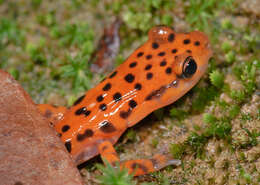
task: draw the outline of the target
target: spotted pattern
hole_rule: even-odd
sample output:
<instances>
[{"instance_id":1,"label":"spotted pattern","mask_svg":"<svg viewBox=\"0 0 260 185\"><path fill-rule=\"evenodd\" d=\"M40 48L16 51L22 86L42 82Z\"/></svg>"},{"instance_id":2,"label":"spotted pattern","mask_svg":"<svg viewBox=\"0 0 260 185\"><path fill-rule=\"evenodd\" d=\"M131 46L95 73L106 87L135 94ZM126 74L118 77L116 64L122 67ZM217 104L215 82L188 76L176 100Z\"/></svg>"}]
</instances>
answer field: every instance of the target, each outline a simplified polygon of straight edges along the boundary
<instances>
[{"instance_id":1,"label":"spotted pattern","mask_svg":"<svg viewBox=\"0 0 260 185\"><path fill-rule=\"evenodd\" d=\"M143 56L144 53L143 52L139 52L137 55L137 57L139 57Z\"/></svg>"},{"instance_id":2,"label":"spotted pattern","mask_svg":"<svg viewBox=\"0 0 260 185\"><path fill-rule=\"evenodd\" d=\"M127 74L124 78L126 82L131 83L134 81L135 77L133 74L129 73L130 74Z\"/></svg>"},{"instance_id":3,"label":"spotted pattern","mask_svg":"<svg viewBox=\"0 0 260 185\"><path fill-rule=\"evenodd\" d=\"M129 64L129 67L132 68L136 67L137 63L138 62L133 62Z\"/></svg>"},{"instance_id":4,"label":"spotted pattern","mask_svg":"<svg viewBox=\"0 0 260 185\"><path fill-rule=\"evenodd\" d=\"M171 74L172 72L172 68L168 67L168 69L167 67L165 71L166 73L167 74Z\"/></svg>"},{"instance_id":5,"label":"spotted pattern","mask_svg":"<svg viewBox=\"0 0 260 185\"><path fill-rule=\"evenodd\" d=\"M141 90L142 89L142 85L140 83L136 83L138 84L135 84L135 89L137 90Z\"/></svg>"},{"instance_id":6,"label":"spotted pattern","mask_svg":"<svg viewBox=\"0 0 260 185\"><path fill-rule=\"evenodd\" d=\"M111 89L111 83L107 83L103 88L103 91L107 91Z\"/></svg>"},{"instance_id":7,"label":"spotted pattern","mask_svg":"<svg viewBox=\"0 0 260 185\"><path fill-rule=\"evenodd\" d=\"M71 143L72 142L69 141L65 142L65 146L66 148L69 153L71 152Z\"/></svg>"},{"instance_id":8,"label":"spotted pattern","mask_svg":"<svg viewBox=\"0 0 260 185\"><path fill-rule=\"evenodd\" d=\"M111 133L116 131L116 130L115 126L111 123L107 121L104 121L100 124L103 125L99 128L102 132L107 133Z\"/></svg>"},{"instance_id":9,"label":"spotted pattern","mask_svg":"<svg viewBox=\"0 0 260 185\"><path fill-rule=\"evenodd\" d=\"M107 105L103 103L103 104L100 105L99 108L101 111L105 111L107 109Z\"/></svg>"},{"instance_id":10,"label":"spotted pattern","mask_svg":"<svg viewBox=\"0 0 260 185\"><path fill-rule=\"evenodd\" d=\"M88 116L91 112L89 109L88 111L86 107L82 107L80 108L75 111L75 115L79 115L77 116L84 114L86 116Z\"/></svg>"},{"instance_id":11,"label":"spotted pattern","mask_svg":"<svg viewBox=\"0 0 260 185\"><path fill-rule=\"evenodd\" d=\"M153 73L147 73L146 77L147 79L148 80L152 79L153 75Z\"/></svg>"},{"instance_id":12,"label":"spotted pattern","mask_svg":"<svg viewBox=\"0 0 260 185\"><path fill-rule=\"evenodd\" d=\"M85 95L84 95L80 97L74 102L73 106L74 104L74 106L77 105L82 102L82 101L85 97Z\"/></svg>"},{"instance_id":13,"label":"spotted pattern","mask_svg":"<svg viewBox=\"0 0 260 185\"><path fill-rule=\"evenodd\" d=\"M100 102L104 100L103 95L100 95L96 98L97 102Z\"/></svg>"},{"instance_id":14,"label":"spotted pattern","mask_svg":"<svg viewBox=\"0 0 260 185\"><path fill-rule=\"evenodd\" d=\"M146 59L149 60L152 58L152 54L151 56L150 54L146 56Z\"/></svg>"},{"instance_id":15,"label":"spotted pattern","mask_svg":"<svg viewBox=\"0 0 260 185\"><path fill-rule=\"evenodd\" d=\"M195 46L199 46L200 44L200 42L199 41L195 41L194 44Z\"/></svg>"},{"instance_id":16,"label":"spotted pattern","mask_svg":"<svg viewBox=\"0 0 260 185\"><path fill-rule=\"evenodd\" d=\"M162 52L158 53L158 56L162 56L160 57L165 56L165 52Z\"/></svg>"},{"instance_id":17,"label":"spotted pattern","mask_svg":"<svg viewBox=\"0 0 260 185\"><path fill-rule=\"evenodd\" d=\"M114 101L117 102L121 100L122 99L122 95L118 92L114 94L113 97Z\"/></svg>"},{"instance_id":18,"label":"spotted pattern","mask_svg":"<svg viewBox=\"0 0 260 185\"><path fill-rule=\"evenodd\" d=\"M146 64L145 70L150 70L152 67L151 63L150 65L149 63L147 66Z\"/></svg>"},{"instance_id":19,"label":"spotted pattern","mask_svg":"<svg viewBox=\"0 0 260 185\"><path fill-rule=\"evenodd\" d=\"M118 139L126 127L133 126L136 122L144 117L146 113L151 112L156 107L168 104L176 100L176 96L180 97L190 86L195 84L195 78L185 78L183 74L183 62L182 60L190 56L198 62L198 69L201 63L204 63L208 56L201 57L198 55L207 55L209 49L205 47L208 41L201 33L197 32L190 34L177 34L169 28L162 27L165 32L161 32L161 28L149 32L149 40L129 57L124 64L122 64L113 72L100 84L75 101L75 107L71 107L62 120L54 126L58 133L63 134L61 138L71 155L76 161L77 165L93 155L97 155L99 150L98 145L104 141L109 141L112 145ZM147 173L149 166L137 161L129 163L129 168L137 168ZM161 161L154 159L148 164L155 166L160 166ZM197 75L196 80L201 76L198 71L193 75ZM185 73L191 73L192 71L185 68Z\"/></svg>"},{"instance_id":20,"label":"spotted pattern","mask_svg":"<svg viewBox=\"0 0 260 185\"><path fill-rule=\"evenodd\" d=\"M177 53L178 50L176 49L172 49L172 51L170 51L174 54Z\"/></svg>"},{"instance_id":21,"label":"spotted pattern","mask_svg":"<svg viewBox=\"0 0 260 185\"><path fill-rule=\"evenodd\" d=\"M170 35L169 33L168 40L169 42L173 42L175 38L175 36L172 32Z\"/></svg>"},{"instance_id":22,"label":"spotted pattern","mask_svg":"<svg viewBox=\"0 0 260 185\"><path fill-rule=\"evenodd\" d=\"M186 39L182 42L185 44L189 44L190 43L190 39Z\"/></svg>"},{"instance_id":23,"label":"spotted pattern","mask_svg":"<svg viewBox=\"0 0 260 185\"><path fill-rule=\"evenodd\" d=\"M128 111L121 111L120 113L120 117L124 119L128 118L130 116L131 112L131 111L129 108Z\"/></svg>"},{"instance_id":24,"label":"spotted pattern","mask_svg":"<svg viewBox=\"0 0 260 185\"><path fill-rule=\"evenodd\" d=\"M155 42L152 43L152 48L155 49L159 48L159 44Z\"/></svg>"},{"instance_id":25,"label":"spotted pattern","mask_svg":"<svg viewBox=\"0 0 260 185\"><path fill-rule=\"evenodd\" d=\"M118 71L114 71L109 77L110 79L116 76L117 72Z\"/></svg>"},{"instance_id":26,"label":"spotted pattern","mask_svg":"<svg viewBox=\"0 0 260 185\"><path fill-rule=\"evenodd\" d=\"M64 125L62 128L62 132L67 132L70 128L70 126L68 125Z\"/></svg>"},{"instance_id":27,"label":"spotted pattern","mask_svg":"<svg viewBox=\"0 0 260 185\"><path fill-rule=\"evenodd\" d=\"M136 107L137 105L136 101L134 100L130 100L129 103L129 105L132 109Z\"/></svg>"},{"instance_id":28,"label":"spotted pattern","mask_svg":"<svg viewBox=\"0 0 260 185\"><path fill-rule=\"evenodd\" d=\"M93 136L94 134L94 132L90 129L86 129L84 133L82 134L78 134L77 137L77 141L81 141L85 140L85 139Z\"/></svg>"},{"instance_id":29,"label":"spotted pattern","mask_svg":"<svg viewBox=\"0 0 260 185\"><path fill-rule=\"evenodd\" d=\"M160 66L163 66L161 67L166 66L167 62L164 60L160 62Z\"/></svg>"}]
</instances>

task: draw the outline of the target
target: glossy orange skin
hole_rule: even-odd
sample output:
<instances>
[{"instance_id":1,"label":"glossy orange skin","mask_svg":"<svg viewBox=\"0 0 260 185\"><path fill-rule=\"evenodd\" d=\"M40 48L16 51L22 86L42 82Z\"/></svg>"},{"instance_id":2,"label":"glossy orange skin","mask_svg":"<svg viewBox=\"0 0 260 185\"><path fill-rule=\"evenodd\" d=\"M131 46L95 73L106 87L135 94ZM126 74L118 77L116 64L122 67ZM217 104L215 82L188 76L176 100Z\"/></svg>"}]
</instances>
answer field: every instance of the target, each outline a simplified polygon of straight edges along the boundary
<instances>
[{"instance_id":1,"label":"glossy orange skin","mask_svg":"<svg viewBox=\"0 0 260 185\"><path fill-rule=\"evenodd\" d=\"M104 142L108 142L113 145L127 128L132 126L153 111L157 109L172 103L182 96L196 84L207 69L208 61L212 54L207 36L201 32L195 31L188 33L176 33L170 28L162 26L153 27L149 32L149 40L137 49L116 69L102 82L92 89L85 93L85 96L78 101L75 106L72 107L65 113L63 118L55 124L56 131L61 134L61 139L65 144L76 163L79 164L97 155L103 151L99 148ZM196 62L197 68L196 72L190 77L183 76L184 62L189 56Z\"/></svg>"}]
</instances>

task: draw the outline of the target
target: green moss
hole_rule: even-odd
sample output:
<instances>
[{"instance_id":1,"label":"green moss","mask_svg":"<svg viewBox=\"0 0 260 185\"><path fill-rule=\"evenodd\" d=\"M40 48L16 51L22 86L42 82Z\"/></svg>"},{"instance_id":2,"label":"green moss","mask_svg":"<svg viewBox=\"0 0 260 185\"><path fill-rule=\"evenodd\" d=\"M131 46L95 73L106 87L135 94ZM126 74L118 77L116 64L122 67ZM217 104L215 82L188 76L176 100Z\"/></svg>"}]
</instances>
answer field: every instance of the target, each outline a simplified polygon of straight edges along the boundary
<instances>
[{"instance_id":1,"label":"green moss","mask_svg":"<svg viewBox=\"0 0 260 185\"><path fill-rule=\"evenodd\" d=\"M67 56L69 61L70 62L66 65L65 65L60 68L62 76L62 77L72 81L74 91L77 92L85 91L85 90L89 89L91 84L90 81L92 74L86 64L86 60L87 62L89 58L89 55L84 56L80 55L74 56L76 57Z\"/></svg>"},{"instance_id":2,"label":"green moss","mask_svg":"<svg viewBox=\"0 0 260 185\"><path fill-rule=\"evenodd\" d=\"M103 173L103 175L98 177L99 183L102 185L132 185L136 184L136 183L132 181L132 176L128 174L128 170L126 169L122 169L121 171L119 165L115 168L111 166L108 162L105 162L106 167L103 166L99 164L97 164L98 169Z\"/></svg>"},{"instance_id":3,"label":"green moss","mask_svg":"<svg viewBox=\"0 0 260 185\"><path fill-rule=\"evenodd\" d=\"M173 119L177 119L179 121L183 120L186 116L187 118L188 113L185 111L180 109L174 108L173 107L170 111L170 114Z\"/></svg>"},{"instance_id":4,"label":"green moss","mask_svg":"<svg viewBox=\"0 0 260 185\"><path fill-rule=\"evenodd\" d=\"M174 159L181 159L185 151L185 145L181 144L171 144L170 147L170 152Z\"/></svg>"},{"instance_id":5,"label":"green moss","mask_svg":"<svg viewBox=\"0 0 260 185\"><path fill-rule=\"evenodd\" d=\"M244 101L246 96L245 97L245 92L241 90L231 90L230 94L231 98L235 100L239 103Z\"/></svg>"},{"instance_id":6,"label":"green moss","mask_svg":"<svg viewBox=\"0 0 260 185\"><path fill-rule=\"evenodd\" d=\"M257 138L260 136L260 131L258 131L255 129L254 129L251 131L250 132L247 128L243 128L243 130L245 130L249 137L249 138L248 142L241 145L241 149L242 148L252 147L258 145L258 143L259 143Z\"/></svg>"},{"instance_id":7,"label":"green moss","mask_svg":"<svg viewBox=\"0 0 260 185\"><path fill-rule=\"evenodd\" d=\"M215 123L217 120L215 116L211 114L207 113L206 112L203 116L203 122L208 123Z\"/></svg>"},{"instance_id":8,"label":"green moss","mask_svg":"<svg viewBox=\"0 0 260 185\"><path fill-rule=\"evenodd\" d=\"M212 86L201 88L197 86L194 89L193 87L193 91L196 92L197 95L198 96L193 98L191 109L192 112L202 112L207 105L218 96L220 92L213 86Z\"/></svg>"},{"instance_id":9,"label":"green moss","mask_svg":"<svg viewBox=\"0 0 260 185\"><path fill-rule=\"evenodd\" d=\"M193 132L193 134L192 132L186 141L185 144L190 147L191 151L194 152L197 157L202 158L203 158L205 154L204 147L208 140L209 139L202 134L200 134Z\"/></svg>"},{"instance_id":10,"label":"green moss","mask_svg":"<svg viewBox=\"0 0 260 185\"><path fill-rule=\"evenodd\" d=\"M2 49L6 46L10 44L18 45L22 45L24 41L24 33L19 27L15 20L9 19L3 17L1 18L0 19L0 49Z\"/></svg>"},{"instance_id":11,"label":"green moss","mask_svg":"<svg viewBox=\"0 0 260 185\"><path fill-rule=\"evenodd\" d=\"M217 70L214 71L209 74L209 75L211 83L216 87L220 89L221 88L223 87L224 83L224 75L222 74Z\"/></svg>"},{"instance_id":12,"label":"green moss","mask_svg":"<svg viewBox=\"0 0 260 185\"><path fill-rule=\"evenodd\" d=\"M256 89L256 72L257 68L258 70L260 69L259 65L260 61L252 59L252 60L245 62L240 65L238 65L233 68L233 72L240 81L241 79L241 81L245 88L245 93L247 96L245 97L248 97L252 95L252 94Z\"/></svg>"}]
</instances>

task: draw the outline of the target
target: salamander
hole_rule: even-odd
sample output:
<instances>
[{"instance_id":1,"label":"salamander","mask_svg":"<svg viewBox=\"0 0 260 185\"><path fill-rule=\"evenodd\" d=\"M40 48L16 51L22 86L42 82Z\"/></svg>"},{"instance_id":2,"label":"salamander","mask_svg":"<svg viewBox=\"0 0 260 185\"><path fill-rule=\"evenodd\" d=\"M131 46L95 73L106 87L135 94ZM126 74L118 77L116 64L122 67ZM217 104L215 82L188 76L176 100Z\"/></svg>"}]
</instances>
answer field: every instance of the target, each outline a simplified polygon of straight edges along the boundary
<instances>
[{"instance_id":1,"label":"salamander","mask_svg":"<svg viewBox=\"0 0 260 185\"><path fill-rule=\"evenodd\" d=\"M193 87L199 80L205 72L208 65L208 61L212 55L209 40L204 33L197 31L186 33L177 33L171 28L164 26L157 26L149 30L148 39L143 45L138 48L118 67L112 72L100 83L95 87L88 91L75 102L74 105L67 110L63 107L54 107L45 104L39 105L42 114L53 121L55 129L59 134L72 158L76 164L80 164L90 159L99 154L110 163L113 165L118 161L121 168L125 167L134 175L141 175L158 170L168 165L179 164L180 160L175 160L167 155L158 154L149 159L139 159L120 162L120 161L113 146L126 129L133 126L150 113L157 109L173 103Z\"/></svg>"}]
</instances>

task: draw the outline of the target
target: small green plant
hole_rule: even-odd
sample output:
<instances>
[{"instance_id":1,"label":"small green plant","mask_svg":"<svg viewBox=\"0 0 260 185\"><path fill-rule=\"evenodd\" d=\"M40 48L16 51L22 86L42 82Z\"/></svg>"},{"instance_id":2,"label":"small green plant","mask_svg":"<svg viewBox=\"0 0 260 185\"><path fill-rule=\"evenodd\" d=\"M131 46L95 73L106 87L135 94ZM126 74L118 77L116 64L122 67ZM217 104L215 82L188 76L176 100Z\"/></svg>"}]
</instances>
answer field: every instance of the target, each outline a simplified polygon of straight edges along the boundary
<instances>
[{"instance_id":1,"label":"small green plant","mask_svg":"<svg viewBox=\"0 0 260 185\"><path fill-rule=\"evenodd\" d=\"M223 87L224 83L224 75L219 72L220 71L214 70L216 71L211 72L209 75L211 83L215 86L220 89Z\"/></svg>"},{"instance_id":2,"label":"small green plant","mask_svg":"<svg viewBox=\"0 0 260 185\"><path fill-rule=\"evenodd\" d=\"M19 45L23 44L24 39L24 33L19 28L17 24L14 20L5 18L0 18L0 49L3 49L4 46L13 43L11 44Z\"/></svg>"},{"instance_id":3,"label":"small green plant","mask_svg":"<svg viewBox=\"0 0 260 185\"><path fill-rule=\"evenodd\" d=\"M192 104L191 111L198 112L202 112L207 105L218 96L220 92L214 86L210 86L206 88L199 88L197 85L196 87L192 89L198 94L198 97L195 97L192 102Z\"/></svg>"},{"instance_id":4,"label":"small green plant","mask_svg":"<svg viewBox=\"0 0 260 185\"><path fill-rule=\"evenodd\" d=\"M174 159L181 159L181 158L185 151L185 145L181 144L176 144L174 143L170 145L170 152L172 155Z\"/></svg>"},{"instance_id":5,"label":"small green plant","mask_svg":"<svg viewBox=\"0 0 260 185\"><path fill-rule=\"evenodd\" d=\"M249 137L249 141L245 144L242 146L242 148L251 147L255 146L259 143L257 139L260 135L260 132L255 129L251 131L250 132L247 128L243 128L243 130L245 130Z\"/></svg>"},{"instance_id":6,"label":"small green plant","mask_svg":"<svg viewBox=\"0 0 260 185\"><path fill-rule=\"evenodd\" d=\"M213 123L217 121L216 117L214 115L207 113L203 115L203 121L206 123Z\"/></svg>"},{"instance_id":7,"label":"small green plant","mask_svg":"<svg viewBox=\"0 0 260 185\"><path fill-rule=\"evenodd\" d=\"M173 119L177 119L179 121L183 120L183 118L184 120L186 116L187 118L188 113L185 111L180 109L174 108L173 107L170 111L170 114Z\"/></svg>"},{"instance_id":8,"label":"small green plant","mask_svg":"<svg viewBox=\"0 0 260 185\"><path fill-rule=\"evenodd\" d=\"M77 92L84 91L90 88L90 80L92 76L92 73L88 70L86 62L89 58L89 56L84 56L78 55L75 57L68 56L69 63L68 64L61 67L61 69L62 77L67 78L72 80L73 86L74 91Z\"/></svg>"},{"instance_id":9,"label":"small green plant","mask_svg":"<svg viewBox=\"0 0 260 185\"><path fill-rule=\"evenodd\" d=\"M97 168L104 174L102 175L97 178L100 184L103 185L135 185L136 183L132 181L133 177L133 176L128 174L128 170L126 169L121 169L121 171L118 163L116 166L117 167L112 167L106 160L105 163L106 166L105 166L98 164L97 163Z\"/></svg>"}]
</instances>

